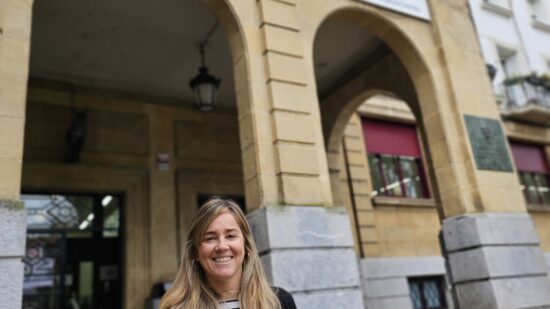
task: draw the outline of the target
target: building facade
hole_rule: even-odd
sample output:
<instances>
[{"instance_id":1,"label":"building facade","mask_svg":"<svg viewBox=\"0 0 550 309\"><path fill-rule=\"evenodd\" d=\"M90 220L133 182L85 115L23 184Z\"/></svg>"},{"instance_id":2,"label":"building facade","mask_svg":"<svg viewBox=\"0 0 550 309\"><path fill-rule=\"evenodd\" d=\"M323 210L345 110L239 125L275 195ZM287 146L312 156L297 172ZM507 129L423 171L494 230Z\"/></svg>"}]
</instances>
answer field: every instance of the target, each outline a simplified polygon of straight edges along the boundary
<instances>
[{"instance_id":1,"label":"building facade","mask_svg":"<svg viewBox=\"0 0 550 309\"><path fill-rule=\"evenodd\" d=\"M361 105L346 127L342 147L345 157L339 170L344 172L340 185L350 212L356 214L352 221L357 227L355 240L363 255L363 288L367 303L405 308L409 299L413 299L413 307L423 307L415 283L421 280L440 287L444 279L445 269L437 237L439 226L435 204L431 191L430 179L425 176L426 153L422 152L422 136L413 113L404 102L394 95L370 97ZM550 260L547 229L548 155L547 144L548 86L535 86L547 82L550 33L545 25L545 13L548 9L542 1L469 1L470 11L491 80L496 104L499 107L506 137L510 144L521 188L548 264ZM357 201L363 196L368 196L374 208L366 209L367 203ZM366 213L374 210L375 219L369 222L365 219ZM357 141L364 141L364 147L358 147ZM445 290L440 288L439 297L443 297ZM387 271L379 271L383 266ZM384 289L376 289L383 285Z\"/></svg>"},{"instance_id":2,"label":"building facade","mask_svg":"<svg viewBox=\"0 0 550 309\"><path fill-rule=\"evenodd\" d=\"M0 151L0 274L0 300L10 308L56 308L75 303L84 308L143 307L155 284L172 280L191 217L209 195L226 195L241 201L248 214L270 281L292 292L299 308L320 308L329 303L335 308L420 308L429 306L471 308L530 308L550 306L550 282L543 252L548 246L545 212L530 213L516 173L526 167L513 160L518 153L538 154L529 147L510 148L509 138L536 134L545 145L547 129L504 119L496 104L467 1L378 1L216 0L171 2L164 5L126 0L117 3L8 0L0 3L0 138L6 146ZM201 63L223 78L215 111L205 113L193 107L194 96L187 84L201 64L199 49L205 52ZM524 178L542 179L541 171L528 169L521 180L530 196ZM543 186L538 186L532 198L544 201Z\"/></svg>"}]
</instances>

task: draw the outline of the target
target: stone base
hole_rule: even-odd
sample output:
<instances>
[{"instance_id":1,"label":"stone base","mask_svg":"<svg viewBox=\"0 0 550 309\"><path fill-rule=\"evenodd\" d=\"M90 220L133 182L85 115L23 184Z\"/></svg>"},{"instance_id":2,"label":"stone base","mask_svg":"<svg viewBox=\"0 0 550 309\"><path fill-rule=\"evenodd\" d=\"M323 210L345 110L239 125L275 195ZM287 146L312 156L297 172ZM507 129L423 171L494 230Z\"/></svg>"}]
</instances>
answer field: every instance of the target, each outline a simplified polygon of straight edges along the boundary
<instances>
[{"instance_id":1,"label":"stone base","mask_svg":"<svg viewBox=\"0 0 550 309\"><path fill-rule=\"evenodd\" d=\"M263 208L253 212L248 216L267 275L272 285L284 288L293 295L298 308L363 308L360 278L357 258L354 250L349 218L345 210L341 208L334 208L286 206Z\"/></svg>"},{"instance_id":2,"label":"stone base","mask_svg":"<svg viewBox=\"0 0 550 309\"><path fill-rule=\"evenodd\" d=\"M454 286L455 297L459 308L497 309L514 308L550 308L550 281L547 275L547 267L544 255L539 246L539 242L533 222L528 214L502 213L487 213L460 216L445 220L442 226L443 246L446 252L451 281Z\"/></svg>"},{"instance_id":3,"label":"stone base","mask_svg":"<svg viewBox=\"0 0 550 309\"><path fill-rule=\"evenodd\" d=\"M23 280L23 264L21 260L24 254L26 237L26 213L22 203L20 201L0 200L0 305L1 308L21 308L22 304Z\"/></svg>"}]
</instances>

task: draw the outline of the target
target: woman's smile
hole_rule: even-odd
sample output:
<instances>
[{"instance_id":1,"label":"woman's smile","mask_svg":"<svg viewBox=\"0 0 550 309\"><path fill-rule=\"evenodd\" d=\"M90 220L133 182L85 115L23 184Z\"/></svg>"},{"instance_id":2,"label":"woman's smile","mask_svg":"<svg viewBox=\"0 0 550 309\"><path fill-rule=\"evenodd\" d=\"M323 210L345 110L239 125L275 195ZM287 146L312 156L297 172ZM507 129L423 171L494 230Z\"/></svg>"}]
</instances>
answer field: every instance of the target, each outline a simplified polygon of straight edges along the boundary
<instances>
[{"instance_id":1,"label":"woman's smile","mask_svg":"<svg viewBox=\"0 0 550 309\"><path fill-rule=\"evenodd\" d=\"M232 257L220 257L212 259L217 263L225 263L230 261L234 258Z\"/></svg>"}]
</instances>

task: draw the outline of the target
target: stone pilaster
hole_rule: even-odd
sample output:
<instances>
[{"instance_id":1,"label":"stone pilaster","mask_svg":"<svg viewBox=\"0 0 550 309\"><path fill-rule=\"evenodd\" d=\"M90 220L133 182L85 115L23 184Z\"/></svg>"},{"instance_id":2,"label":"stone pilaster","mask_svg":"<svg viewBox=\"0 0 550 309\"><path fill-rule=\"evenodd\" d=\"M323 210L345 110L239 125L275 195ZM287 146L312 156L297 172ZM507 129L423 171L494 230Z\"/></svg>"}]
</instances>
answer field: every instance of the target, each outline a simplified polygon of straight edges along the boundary
<instances>
[{"instance_id":1,"label":"stone pilaster","mask_svg":"<svg viewBox=\"0 0 550 309\"><path fill-rule=\"evenodd\" d=\"M22 302L23 278L23 265L22 260L25 250L26 213L22 202L14 200L0 200L0 301L2 308L21 308Z\"/></svg>"},{"instance_id":2,"label":"stone pilaster","mask_svg":"<svg viewBox=\"0 0 550 309\"><path fill-rule=\"evenodd\" d=\"M252 212L248 216L267 275L273 285L284 288L293 294L298 308L363 308L363 304L358 264L347 214L343 208L334 208L330 209L317 207L284 206L286 207L267 207Z\"/></svg>"},{"instance_id":3,"label":"stone pilaster","mask_svg":"<svg viewBox=\"0 0 550 309\"><path fill-rule=\"evenodd\" d=\"M535 228L528 214L504 213L485 213L459 216L450 218L444 221L442 228L442 236L447 257L447 266L454 289L455 297L459 308L495 309L520 308L550 308L550 280L547 274L547 268L544 255L540 247Z\"/></svg>"},{"instance_id":4,"label":"stone pilaster","mask_svg":"<svg viewBox=\"0 0 550 309\"><path fill-rule=\"evenodd\" d=\"M0 2L0 142L2 146L0 150L0 308L21 308L23 285L23 266L21 259L24 254L26 229L25 212L23 205L18 199L20 192L25 112L30 46L31 19L33 1L9 0Z\"/></svg>"},{"instance_id":5,"label":"stone pilaster","mask_svg":"<svg viewBox=\"0 0 550 309\"><path fill-rule=\"evenodd\" d=\"M328 205L332 203L332 199L318 103L313 85L315 80L312 70L306 63L300 26L300 17L296 9L297 1L260 0L258 4L261 35L263 39L262 53L266 67L266 81L270 104L268 108L271 120L275 173L279 189L279 203L295 205Z\"/></svg>"},{"instance_id":6,"label":"stone pilaster","mask_svg":"<svg viewBox=\"0 0 550 309\"><path fill-rule=\"evenodd\" d=\"M364 143L361 118L355 113L351 118L347 125L343 135L343 147L342 151L346 166L346 173L343 173L342 186L347 186L350 194L353 199L353 208L358 240L362 257L375 257L380 255L380 248L378 236L376 228L374 209L370 195L369 188L372 188L366 150Z\"/></svg>"},{"instance_id":7,"label":"stone pilaster","mask_svg":"<svg viewBox=\"0 0 550 309\"><path fill-rule=\"evenodd\" d=\"M150 160L150 205L151 209L149 218L150 222L150 271L152 284L170 279L177 270L177 231L176 220L177 216L176 207L175 163L174 136L174 122L171 109L163 106L150 106L150 143L151 147ZM163 156L168 155L168 166L161 168L157 165L158 155Z\"/></svg>"}]
</instances>

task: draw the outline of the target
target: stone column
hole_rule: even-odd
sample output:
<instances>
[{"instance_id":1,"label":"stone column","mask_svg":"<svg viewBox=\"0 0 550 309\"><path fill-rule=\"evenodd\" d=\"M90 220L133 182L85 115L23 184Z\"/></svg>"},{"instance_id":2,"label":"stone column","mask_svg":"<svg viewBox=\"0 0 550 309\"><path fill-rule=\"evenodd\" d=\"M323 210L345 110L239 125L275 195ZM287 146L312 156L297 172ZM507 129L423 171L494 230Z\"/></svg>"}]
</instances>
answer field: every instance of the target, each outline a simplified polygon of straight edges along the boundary
<instances>
[{"instance_id":1,"label":"stone column","mask_svg":"<svg viewBox=\"0 0 550 309\"><path fill-rule=\"evenodd\" d=\"M440 198L443 208L442 240L451 281L453 285L457 307L482 309L497 308L550 308L550 283L534 225L527 212L525 201L520 191L518 177L512 162L509 147L502 129L499 113L485 69L476 35L469 14L467 0L457 1L430 1L435 42L445 66L433 73L439 84L437 104L439 111L423 119L427 134ZM437 121L443 123L443 131L437 131L430 126Z\"/></svg>"},{"instance_id":2,"label":"stone column","mask_svg":"<svg viewBox=\"0 0 550 309\"><path fill-rule=\"evenodd\" d=\"M355 253L348 215L344 208L333 208L286 206L281 207L265 207L252 213L248 216L267 275L273 285L285 288L292 293L298 308L364 308L357 257Z\"/></svg>"},{"instance_id":3,"label":"stone column","mask_svg":"<svg viewBox=\"0 0 550 309\"><path fill-rule=\"evenodd\" d=\"M242 30L238 35L228 34L232 48L236 82L241 144L247 205L252 212L250 217L265 266L273 284L283 287L294 295L300 308L318 308L331 303L341 308L363 308L358 268L348 216L343 211L330 208L332 200L329 176L315 85L315 80L310 60L311 56L304 46L310 46L311 42L304 42L296 0L269 0L251 1L231 0L230 3ZM235 40L240 34L245 39ZM225 24L224 29L232 29Z\"/></svg>"},{"instance_id":4,"label":"stone column","mask_svg":"<svg viewBox=\"0 0 550 309\"><path fill-rule=\"evenodd\" d=\"M23 204L19 201L21 177L25 111L29 61L32 1L14 0L0 1L0 142L1 146L0 152L0 306L7 308L20 308L22 300L23 280L23 264L20 260L24 254L25 243L26 219Z\"/></svg>"},{"instance_id":5,"label":"stone column","mask_svg":"<svg viewBox=\"0 0 550 309\"><path fill-rule=\"evenodd\" d=\"M461 308L547 308L550 304L550 281L547 276L547 267L532 220L528 214L491 213L471 214L450 218L444 221L442 231L451 278L454 284L456 298Z\"/></svg>"},{"instance_id":6,"label":"stone column","mask_svg":"<svg viewBox=\"0 0 550 309\"><path fill-rule=\"evenodd\" d=\"M176 220L177 220L175 178L174 123L172 115L173 109L166 106L149 105L148 108L150 124L150 181L149 185L150 207L150 246L149 250L150 262L151 284L171 279L177 270L178 250ZM157 162L166 158L168 162Z\"/></svg>"}]
</instances>

